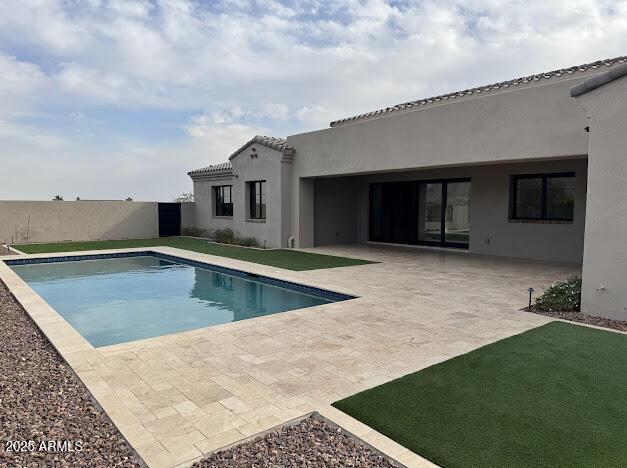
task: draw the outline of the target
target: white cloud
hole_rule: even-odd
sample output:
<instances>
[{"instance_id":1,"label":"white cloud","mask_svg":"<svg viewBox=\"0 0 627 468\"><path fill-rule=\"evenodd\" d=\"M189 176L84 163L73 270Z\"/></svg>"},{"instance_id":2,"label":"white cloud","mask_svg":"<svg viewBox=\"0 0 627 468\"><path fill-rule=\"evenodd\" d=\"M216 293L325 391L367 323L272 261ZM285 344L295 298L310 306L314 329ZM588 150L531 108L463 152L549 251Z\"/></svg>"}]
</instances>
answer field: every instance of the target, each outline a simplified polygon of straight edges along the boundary
<instances>
[{"instance_id":1,"label":"white cloud","mask_svg":"<svg viewBox=\"0 0 627 468\"><path fill-rule=\"evenodd\" d=\"M36 97L45 85L46 81L46 77L37 66L31 63L20 61L13 57L0 53L0 103L0 118L14 117L31 113L36 103Z\"/></svg>"},{"instance_id":2,"label":"white cloud","mask_svg":"<svg viewBox=\"0 0 627 468\"><path fill-rule=\"evenodd\" d=\"M10 130L12 147L0 155L2 162L28 152L32 166L66 178L72 171L63 168L69 159L89 173L91 163L101 171L120 172L120 180L110 182L111 188L125 183L147 194L168 192L167 184L155 187L149 178L142 182L140 172L155 174L179 172L183 181L187 170L221 160L257 132L281 136L326 126L331 120L422 97L623 54L627 48L627 3L619 0L576 0L560 2L505 0L412 0L390 3L380 0L300 0L291 2L226 0L205 3L189 0L3 0L0 4L0 116L5 137ZM88 126L90 113L141 112L142 125L157 126L164 113L177 117L181 135L170 142L125 132L109 121L114 130L95 130L95 139L85 139L83 133L61 129L59 121L72 121L72 125ZM64 150L52 156L34 151L35 144L27 139L63 143ZM51 114L50 122L22 122L24 116ZM0 174L0 197L11 197L5 175ZM101 158L116 159L117 166L103 166ZM67 114L83 115L82 120L55 118ZM56 164L36 164L37 156L46 162L58 157Z\"/></svg>"}]
</instances>

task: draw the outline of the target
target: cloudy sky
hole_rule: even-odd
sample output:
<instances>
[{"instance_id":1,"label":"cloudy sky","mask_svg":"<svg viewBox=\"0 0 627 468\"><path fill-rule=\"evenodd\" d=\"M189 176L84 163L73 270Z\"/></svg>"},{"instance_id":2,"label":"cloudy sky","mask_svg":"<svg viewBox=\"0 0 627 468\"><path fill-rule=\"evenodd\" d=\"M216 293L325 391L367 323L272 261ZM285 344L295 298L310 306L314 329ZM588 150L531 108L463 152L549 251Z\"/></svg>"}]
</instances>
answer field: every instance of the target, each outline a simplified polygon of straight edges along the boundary
<instances>
[{"instance_id":1,"label":"cloudy sky","mask_svg":"<svg viewBox=\"0 0 627 468\"><path fill-rule=\"evenodd\" d=\"M413 99L601 59L627 54L627 1L596 0L435 0L258 0L0 0L0 199L49 199L57 193L67 198L133 198L137 200L169 200L192 187L186 171L221 161L255 134L282 136L327 127L331 120Z\"/></svg>"}]
</instances>

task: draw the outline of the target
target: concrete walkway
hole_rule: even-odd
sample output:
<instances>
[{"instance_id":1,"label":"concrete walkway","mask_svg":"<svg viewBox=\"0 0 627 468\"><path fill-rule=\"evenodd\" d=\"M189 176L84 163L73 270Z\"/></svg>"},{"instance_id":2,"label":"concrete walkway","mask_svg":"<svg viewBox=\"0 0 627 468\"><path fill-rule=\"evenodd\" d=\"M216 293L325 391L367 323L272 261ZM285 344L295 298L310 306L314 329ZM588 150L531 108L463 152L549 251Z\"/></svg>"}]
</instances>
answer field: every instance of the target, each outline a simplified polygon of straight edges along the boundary
<instances>
[{"instance_id":1,"label":"concrete walkway","mask_svg":"<svg viewBox=\"0 0 627 468\"><path fill-rule=\"evenodd\" d=\"M233 443L315 410L408 466L424 466L429 464L416 455L328 405L332 402L492 342L549 322L549 318L519 311L527 302L527 288L532 285L538 292L553 281L579 272L579 266L478 256L460 252L364 245L350 245L309 250L378 261L382 263L323 270L297 272L170 248L153 250L356 295L357 299L108 347L93 348L0 262L0 275L99 401L115 423L149 465L159 467L190 463L201 455Z\"/></svg>"}]
</instances>

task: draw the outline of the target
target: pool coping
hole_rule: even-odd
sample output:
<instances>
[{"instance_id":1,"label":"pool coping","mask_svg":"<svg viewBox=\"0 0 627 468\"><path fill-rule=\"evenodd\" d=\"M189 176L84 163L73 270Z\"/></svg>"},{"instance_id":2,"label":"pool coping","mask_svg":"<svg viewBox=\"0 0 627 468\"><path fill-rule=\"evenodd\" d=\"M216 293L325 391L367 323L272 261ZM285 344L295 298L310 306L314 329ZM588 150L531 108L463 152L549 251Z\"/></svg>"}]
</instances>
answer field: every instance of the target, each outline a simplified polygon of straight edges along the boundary
<instances>
[{"instance_id":1,"label":"pool coping","mask_svg":"<svg viewBox=\"0 0 627 468\"><path fill-rule=\"evenodd\" d=\"M14 297L40 329L62 358L72 369L140 457L145 460L145 430L139 419L131 413L121 397L98 375L83 367L86 358L123 353L129 350L149 349L168 341L187 336L192 337L206 329L225 330L251 320L263 321L272 315L223 324L97 348L93 346L15 273L4 261L61 257L72 257L140 252L154 252L201 263L244 271L260 271L259 275L290 283L298 284L329 291L328 287L309 279L296 283L289 275L293 272L274 267L164 246L159 247L30 254L15 256L0 256L0 277ZM366 425L328 404L315 409L320 415L342 428L397 462L409 467L414 466L426 467L435 465ZM196 456L173 463L145 463L149 466L188 466ZM350 302L359 302L363 299L354 293L336 285L333 292L354 297ZM332 307L346 301L341 301L287 312L296 314L318 308Z\"/></svg>"}]
</instances>

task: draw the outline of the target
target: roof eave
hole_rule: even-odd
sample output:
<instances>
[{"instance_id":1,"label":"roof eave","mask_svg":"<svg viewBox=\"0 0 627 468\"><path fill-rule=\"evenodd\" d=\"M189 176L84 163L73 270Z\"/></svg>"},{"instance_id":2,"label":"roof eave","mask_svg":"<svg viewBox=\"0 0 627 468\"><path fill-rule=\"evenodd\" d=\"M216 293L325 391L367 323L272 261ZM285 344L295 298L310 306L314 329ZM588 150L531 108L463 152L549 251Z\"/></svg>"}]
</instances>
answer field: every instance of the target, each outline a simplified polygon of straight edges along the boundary
<instances>
[{"instance_id":1,"label":"roof eave","mask_svg":"<svg viewBox=\"0 0 627 468\"><path fill-rule=\"evenodd\" d=\"M226 170L220 170L196 172L193 171L188 173L188 176L193 179L219 178L223 178L227 176L233 177L233 172L231 168Z\"/></svg>"}]
</instances>

